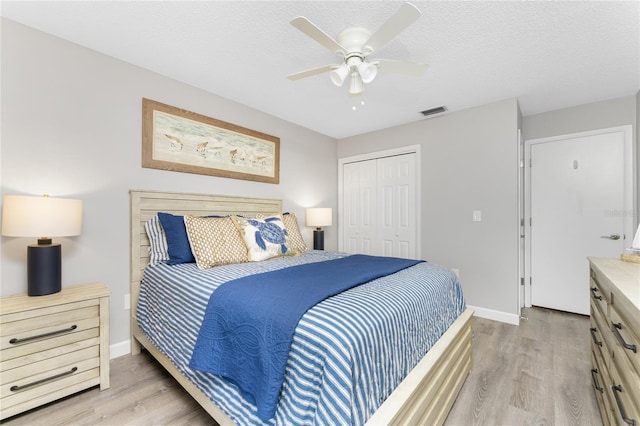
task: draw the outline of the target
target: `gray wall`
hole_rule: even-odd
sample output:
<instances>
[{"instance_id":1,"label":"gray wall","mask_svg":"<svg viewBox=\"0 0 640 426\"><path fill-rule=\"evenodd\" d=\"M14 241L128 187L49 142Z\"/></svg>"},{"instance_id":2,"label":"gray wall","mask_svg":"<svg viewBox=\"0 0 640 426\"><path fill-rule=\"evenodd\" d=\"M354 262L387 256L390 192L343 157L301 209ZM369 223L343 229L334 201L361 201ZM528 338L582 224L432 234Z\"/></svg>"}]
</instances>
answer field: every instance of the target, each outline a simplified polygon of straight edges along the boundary
<instances>
[{"instance_id":1,"label":"gray wall","mask_svg":"<svg viewBox=\"0 0 640 426\"><path fill-rule=\"evenodd\" d=\"M518 322L518 194L517 175L518 171L517 136L520 115L516 99L510 99L483 106L428 119L410 124L339 140L337 157L341 158L414 144L421 144L421 180L422 202L421 233L422 257L428 261L459 269L461 281L468 304L483 309L485 315L495 312L499 318ZM472 222L472 210L482 210L482 222Z\"/></svg>"},{"instance_id":2,"label":"gray wall","mask_svg":"<svg viewBox=\"0 0 640 426\"><path fill-rule=\"evenodd\" d=\"M308 243L312 242L312 229L304 227L304 208L310 206L333 207L336 212L337 158L335 140L214 95L2 18L2 88L1 101L2 113L0 178L2 194L18 194L62 196L82 199L84 203L83 232L79 237L55 239L63 243L63 286L98 281L106 283L111 290L111 344L126 342L129 338L129 312L124 309L124 295L129 292L129 188L281 198L285 209L294 212L302 218L301 229ZM277 185L141 168L141 104L143 96L279 137L281 141L281 183ZM26 246L36 240L2 237L1 242L1 295L7 295L26 292ZM326 248L337 249L337 227L326 229Z\"/></svg>"},{"instance_id":3,"label":"gray wall","mask_svg":"<svg viewBox=\"0 0 640 426\"><path fill-rule=\"evenodd\" d=\"M640 137L637 130L637 125L640 121L640 92L637 94L578 106L539 114L523 117L523 134L525 140L555 136L626 125L632 125L635 155L636 159L635 165L636 169L640 163ZM636 228L639 220L638 203L640 199L640 184L636 181L636 191L634 221ZM636 173L636 180L638 179L638 173Z\"/></svg>"}]
</instances>

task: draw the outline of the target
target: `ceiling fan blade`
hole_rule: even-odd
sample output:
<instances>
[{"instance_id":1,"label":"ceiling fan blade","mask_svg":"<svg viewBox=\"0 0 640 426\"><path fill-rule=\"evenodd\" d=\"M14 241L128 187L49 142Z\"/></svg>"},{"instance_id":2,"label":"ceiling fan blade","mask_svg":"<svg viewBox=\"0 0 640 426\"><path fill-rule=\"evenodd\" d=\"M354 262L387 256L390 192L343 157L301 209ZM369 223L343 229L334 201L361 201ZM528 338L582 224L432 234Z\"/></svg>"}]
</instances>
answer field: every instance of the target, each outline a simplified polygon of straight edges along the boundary
<instances>
[{"instance_id":1,"label":"ceiling fan blade","mask_svg":"<svg viewBox=\"0 0 640 426\"><path fill-rule=\"evenodd\" d=\"M290 23L295 27L305 34L330 50L335 53L340 53L344 56L345 49L333 38L327 34L306 18L301 16L293 19Z\"/></svg>"},{"instance_id":2,"label":"ceiling fan blade","mask_svg":"<svg viewBox=\"0 0 640 426\"><path fill-rule=\"evenodd\" d=\"M381 59L373 62L373 63L378 65L379 70L381 70L385 72L389 72L403 74L416 76L420 76L427 70L428 66L427 64L417 63L413 62L399 61L385 59Z\"/></svg>"},{"instance_id":3,"label":"ceiling fan blade","mask_svg":"<svg viewBox=\"0 0 640 426\"><path fill-rule=\"evenodd\" d=\"M421 16L421 12L417 7L410 3L404 3L397 12L384 23L369 39L364 45L365 54L369 54L379 50L383 47L396 36L417 20Z\"/></svg>"},{"instance_id":4,"label":"ceiling fan blade","mask_svg":"<svg viewBox=\"0 0 640 426\"><path fill-rule=\"evenodd\" d=\"M288 75L287 77L291 80L296 80L307 77L330 71L333 69L338 67L338 65L324 65L326 66L319 67L312 69Z\"/></svg>"}]
</instances>

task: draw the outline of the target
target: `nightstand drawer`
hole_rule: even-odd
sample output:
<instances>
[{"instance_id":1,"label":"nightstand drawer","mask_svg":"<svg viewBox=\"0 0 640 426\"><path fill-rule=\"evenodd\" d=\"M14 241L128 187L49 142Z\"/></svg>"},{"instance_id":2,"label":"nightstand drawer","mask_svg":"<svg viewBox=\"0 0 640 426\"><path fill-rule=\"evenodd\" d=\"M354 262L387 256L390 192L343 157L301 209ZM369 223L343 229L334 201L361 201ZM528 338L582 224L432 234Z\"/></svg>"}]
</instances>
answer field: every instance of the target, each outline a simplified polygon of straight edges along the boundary
<instances>
[{"instance_id":1,"label":"nightstand drawer","mask_svg":"<svg viewBox=\"0 0 640 426\"><path fill-rule=\"evenodd\" d=\"M5 360L1 358L3 352L0 352L0 373L27 365L32 364L55 357L68 354L94 346L99 345L100 341L97 330L92 329L91 331L79 333L73 336L82 339L71 343L45 350ZM66 336L59 339L70 339Z\"/></svg>"},{"instance_id":2,"label":"nightstand drawer","mask_svg":"<svg viewBox=\"0 0 640 426\"><path fill-rule=\"evenodd\" d=\"M34 389L48 382L52 382L71 375L76 372L79 373L99 366L99 346L92 347L29 364L24 365L13 369L0 372L0 398L4 398L8 396ZM5 399L2 399L3 406L5 406Z\"/></svg>"},{"instance_id":3,"label":"nightstand drawer","mask_svg":"<svg viewBox=\"0 0 640 426\"><path fill-rule=\"evenodd\" d=\"M76 330L78 326L77 322L88 319L97 319L99 315L99 308L97 299L78 303L72 303L56 306L54 310L50 308L36 309L20 315L16 314L3 316L0 326L0 350L20 344L44 339Z\"/></svg>"},{"instance_id":4,"label":"nightstand drawer","mask_svg":"<svg viewBox=\"0 0 640 426\"><path fill-rule=\"evenodd\" d=\"M72 394L79 391L96 385L100 383L100 368L96 367L91 368L91 364L99 364L99 361L93 360L89 360L80 363L51 371L49 375L45 375L41 380L52 379L30 386L31 382L27 382L22 385L27 387L14 391L12 395L5 397L1 400L3 416L8 417L21 412Z\"/></svg>"},{"instance_id":5,"label":"nightstand drawer","mask_svg":"<svg viewBox=\"0 0 640 426\"><path fill-rule=\"evenodd\" d=\"M10 344L10 347L0 350L0 371L5 369L3 365L6 361L38 352L44 351L76 342L99 336L100 331L98 327L99 319L95 318L79 322L75 322L71 325L77 325L75 329L56 336L34 340L23 343Z\"/></svg>"}]
</instances>

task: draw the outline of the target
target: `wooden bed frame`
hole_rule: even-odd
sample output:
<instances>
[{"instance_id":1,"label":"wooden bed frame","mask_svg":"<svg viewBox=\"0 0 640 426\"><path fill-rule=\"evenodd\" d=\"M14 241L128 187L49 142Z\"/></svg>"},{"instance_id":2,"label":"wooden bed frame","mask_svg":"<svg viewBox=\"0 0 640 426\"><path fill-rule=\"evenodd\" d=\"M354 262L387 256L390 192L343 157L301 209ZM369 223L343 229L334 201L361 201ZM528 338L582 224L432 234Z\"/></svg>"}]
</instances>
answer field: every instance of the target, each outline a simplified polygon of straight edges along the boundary
<instances>
[{"instance_id":1,"label":"wooden bed frame","mask_svg":"<svg viewBox=\"0 0 640 426\"><path fill-rule=\"evenodd\" d=\"M213 402L188 379L179 372L172 362L149 341L139 328L135 317L142 273L149 260L149 242L143 224L159 211L177 214L209 215L214 214L224 215L241 213L248 214L282 212L281 200L238 197L231 196L130 190L131 240L131 296L132 300L131 319L131 354L136 355L143 346L220 425L234 425L233 421ZM410 425L421 424L438 425L444 422L471 368L471 319L473 312L467 308L368 421L366 425Z\"/></svg>"}]
</instances>

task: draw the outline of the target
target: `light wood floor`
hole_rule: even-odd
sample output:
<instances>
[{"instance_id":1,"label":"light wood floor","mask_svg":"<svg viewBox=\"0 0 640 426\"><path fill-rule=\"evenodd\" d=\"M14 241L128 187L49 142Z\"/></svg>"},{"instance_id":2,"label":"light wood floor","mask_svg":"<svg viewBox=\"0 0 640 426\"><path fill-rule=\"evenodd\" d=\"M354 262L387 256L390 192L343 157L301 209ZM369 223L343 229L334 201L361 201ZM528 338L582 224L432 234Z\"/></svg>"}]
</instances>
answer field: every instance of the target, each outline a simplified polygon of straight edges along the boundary
<instances>
[{"instance_id":1,"label":"light wood floor","mask_svg":"<svg viewBox=\"0 0 640 426\"><path fill-rule=\"evenodd\" d=\"M589 317L538 308L523 309L522 315L529 319L520 321L520 327L474 317L473 365L472 370L463 387L444 426L465 425L602 425L591 381Z\"/></svg>"},{"instance_id":2,"label":"light wood floor","mask_svg":"<svg viewBox=\"0 0 640 426\"><path fill-rule=\"evenodd\" d=\"M599 414L591 384L590 365L589 317L535 308L523 310L524 319L519 327L474 317L473 367L446 422L445 426L470 425L601 425ZM111 388L102 392L95 388L6 420L1 424L9 426L34 425L215 425L213 421L147 353L136 356L124 356L111 361Z\"/></svg>"}]
</instances>

